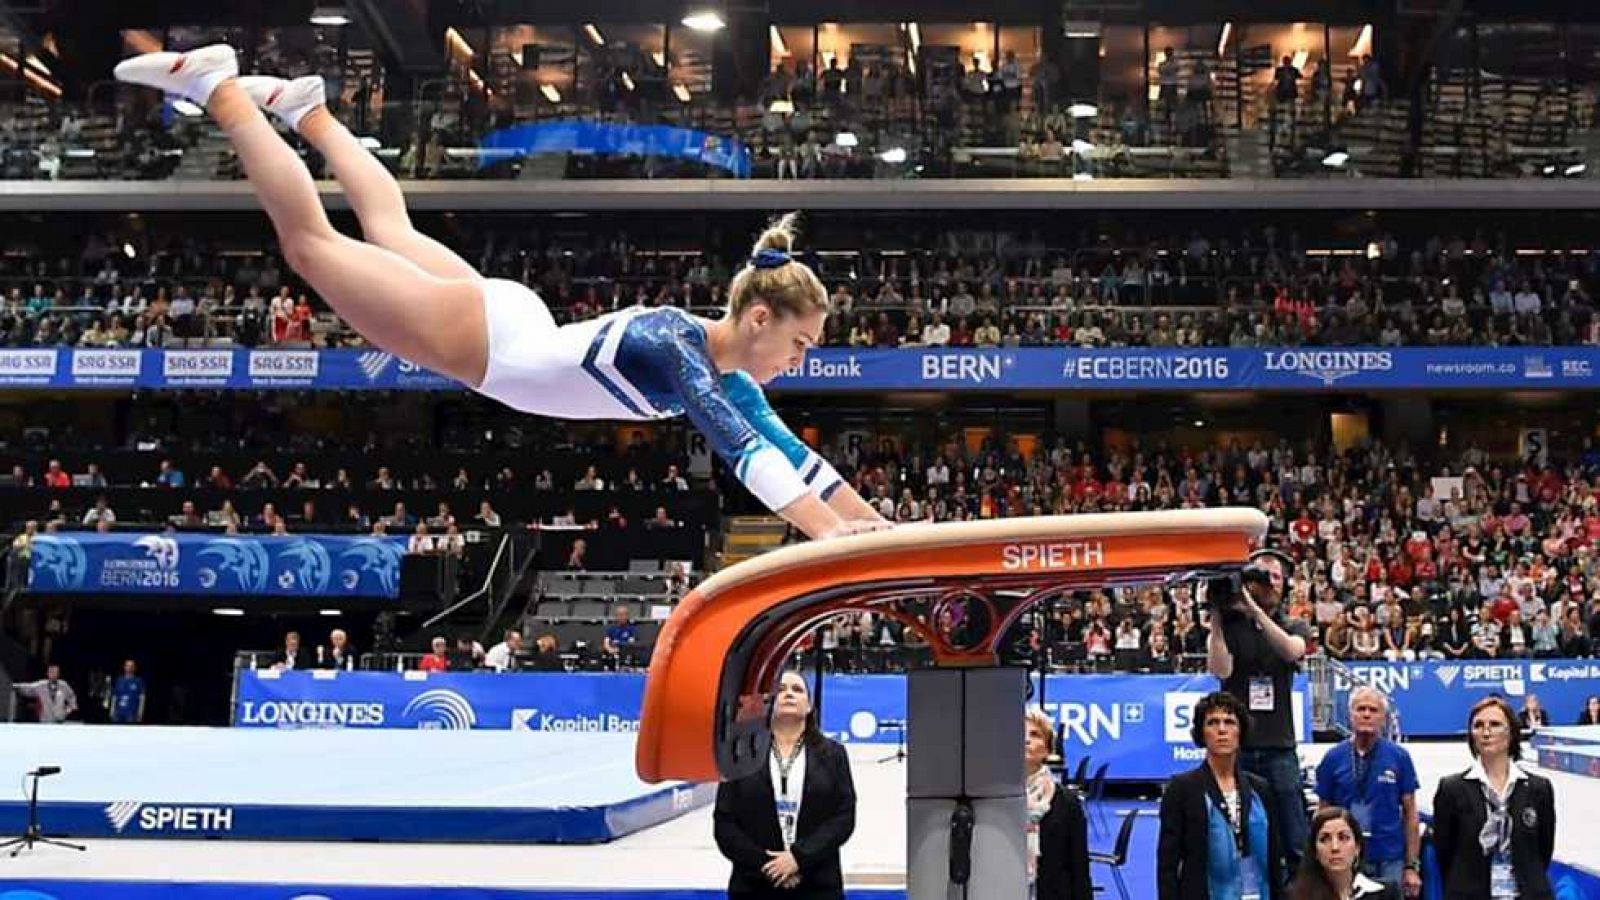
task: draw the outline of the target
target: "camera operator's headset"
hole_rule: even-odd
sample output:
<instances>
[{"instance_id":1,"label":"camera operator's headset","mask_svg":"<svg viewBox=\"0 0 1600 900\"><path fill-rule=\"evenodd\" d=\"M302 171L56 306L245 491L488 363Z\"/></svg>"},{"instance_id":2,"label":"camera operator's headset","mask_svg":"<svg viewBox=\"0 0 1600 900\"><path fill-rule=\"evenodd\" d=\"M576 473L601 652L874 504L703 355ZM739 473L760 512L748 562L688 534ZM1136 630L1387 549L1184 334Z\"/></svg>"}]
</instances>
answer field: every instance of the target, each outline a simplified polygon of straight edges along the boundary
<instances>
[{"instance_id":1,"label":"camera operator's headset","mask_svg":"<svg viewBox=\"0 0 1600 900\"><path fill-rule=\"evenodd\" d=\"M1281 565L1284 582L1284 592L1287 596L1294 577L1295 563L1289 555L1275 548L1263 548L1250 554L1246 565L1239 573L1240 587L1253 582L1270 583L1271 573L1265 562L1268 558L1275 560Z\"/></svg>"}]
</instances>

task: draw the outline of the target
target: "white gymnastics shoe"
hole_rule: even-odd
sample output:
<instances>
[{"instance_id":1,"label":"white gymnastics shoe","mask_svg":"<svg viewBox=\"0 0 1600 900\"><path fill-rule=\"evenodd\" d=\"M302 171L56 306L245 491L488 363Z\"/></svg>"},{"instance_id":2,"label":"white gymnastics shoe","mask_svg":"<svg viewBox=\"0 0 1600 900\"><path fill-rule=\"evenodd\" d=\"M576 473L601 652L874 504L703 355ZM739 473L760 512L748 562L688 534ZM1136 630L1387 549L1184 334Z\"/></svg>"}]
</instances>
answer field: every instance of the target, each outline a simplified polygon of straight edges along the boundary
<instances>
[{"instance_id":1,"label":"white gymnastics shoe","mask_svg":"<svg viewBox=\"0 0 1600 900\"><path fill-rule=\"evenodd\" d=\"M237 75L237 58L233 48L225 44L215 44L185 52L153 52L126 59L115 67L114 73L117 80L154 87L205 106L217 85Z\"/></svg>"},{"instance_id":2,"label":"white gymnastics shoe","mask_svg":"<svg viewBox=\"0 0 1600 900\"><path fill-rule=\"evenodd\" d=\"M324 80L319 76L307 76L290 80L264 76L247 76L239 79L239 84L260 108L275 115L291 128L296 128L305 114L326 103Z\"/></svg>"}]
</instances>

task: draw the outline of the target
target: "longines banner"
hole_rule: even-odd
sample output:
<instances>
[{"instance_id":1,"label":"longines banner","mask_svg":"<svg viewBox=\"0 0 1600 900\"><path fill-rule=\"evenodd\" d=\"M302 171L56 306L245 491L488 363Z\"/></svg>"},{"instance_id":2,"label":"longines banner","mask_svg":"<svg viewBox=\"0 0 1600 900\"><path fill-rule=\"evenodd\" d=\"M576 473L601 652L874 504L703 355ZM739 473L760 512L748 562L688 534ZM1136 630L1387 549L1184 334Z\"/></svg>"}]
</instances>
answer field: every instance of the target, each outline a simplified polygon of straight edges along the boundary
<instances>
[{"instance_id":1,"label":"longines banner","mask_svg":"<svg viewBox=\"0 0 1600 900\"><path fill-rule=\"evenodd\" d=\"M1478 348L1084 349L1031 347L990 349L915 348L868 350L825 348L810 352L800 366L781 375L768 387L782 391L840 391L1145 390L1168 391L1207 390L1579 390L1600 388L1600 347ZM52 388L419 390L460 389L455 382L380 350L196 350L36 348L0 350L0 386Z\"/></svg>"}]
</instances>

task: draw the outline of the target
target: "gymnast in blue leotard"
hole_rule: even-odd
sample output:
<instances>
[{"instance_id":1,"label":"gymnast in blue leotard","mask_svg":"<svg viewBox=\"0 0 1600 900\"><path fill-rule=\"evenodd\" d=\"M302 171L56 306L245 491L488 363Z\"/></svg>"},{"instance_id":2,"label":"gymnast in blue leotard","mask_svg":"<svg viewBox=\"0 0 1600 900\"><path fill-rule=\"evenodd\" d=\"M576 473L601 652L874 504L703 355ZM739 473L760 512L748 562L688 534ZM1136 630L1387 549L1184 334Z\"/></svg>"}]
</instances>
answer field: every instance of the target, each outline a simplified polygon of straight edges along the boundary
<instances>
[{"instance_id":1,"label":"gymnast in blue leotard","mask_svg":"<svg viewBox=\"0 0 1600 900\"><path fill-rule=\"evenodd\" d=\"M558 327L541 299L522 284L485 278L452 251L412 228L399 185L385 168L326 108L321 78L238 77L235 51L221 43L186 52L154 52L130 58L115 67L118 80L152 86L202 105L228 135L273 226L287 261L349 325L377 346L521 410L566 419L651 419L687 415L755 496L813 539L888 525L828 464L793 436L768 406L759 386L799 363L807 349L818 344L828 309L825 289L811 268L793 258L794 216L786 216L760 235L750 260L731 281L727 316L709 321L673 308L637 308ZM363 229L364 242L340 234L330 224L308 169L260 110L271 112L319 151L334 172Z\"/></svg>"}]
</instances>

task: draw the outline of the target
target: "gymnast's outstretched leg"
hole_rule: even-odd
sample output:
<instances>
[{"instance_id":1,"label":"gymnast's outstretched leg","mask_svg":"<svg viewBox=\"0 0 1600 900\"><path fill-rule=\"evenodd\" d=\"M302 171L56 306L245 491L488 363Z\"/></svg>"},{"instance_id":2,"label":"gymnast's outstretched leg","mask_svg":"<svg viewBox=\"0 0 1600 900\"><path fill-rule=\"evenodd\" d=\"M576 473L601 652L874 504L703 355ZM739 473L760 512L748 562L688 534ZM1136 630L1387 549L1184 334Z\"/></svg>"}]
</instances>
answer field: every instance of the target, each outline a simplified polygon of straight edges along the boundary
<instances>
[{"instance_id":1,"label":"gymnast's outstretched leg","mask_svg":"<svg viewBox=\"0 0 1600 900\"><path fill-rule=\"evenodd\" d=\"M481 278L438 278L394 252L341 235L330 224L305 165L236 82L237 65L232 49L220 44L185 53L150 53L124 61L115 71L119 80L149 85L201 103L230 138L263 207L272 222L288 264L359 333L381 348L475 388L482 384L489 354Z\"/></svg>"},{"instance_id":2,"label":"gymnast's outstretched leg","mask_svg":"<svg viewBox=\"0 0 1600 900\"><path fill-rule=\"evenodd\" d=\"M436 277L451 279L476 279L481 277L473 267L444 245L416 230L411 223L400 186L384 166L326 107L324 80L318 76L307 76L290 81L269 77L242 77L238 82L260 107L274 114L298 132L322 154L345 193L361 225L365 240L399 254Z\"/></svg>"}]
</instances>

